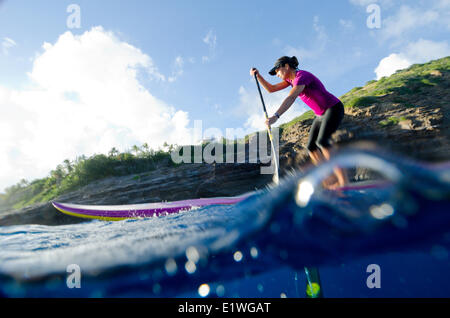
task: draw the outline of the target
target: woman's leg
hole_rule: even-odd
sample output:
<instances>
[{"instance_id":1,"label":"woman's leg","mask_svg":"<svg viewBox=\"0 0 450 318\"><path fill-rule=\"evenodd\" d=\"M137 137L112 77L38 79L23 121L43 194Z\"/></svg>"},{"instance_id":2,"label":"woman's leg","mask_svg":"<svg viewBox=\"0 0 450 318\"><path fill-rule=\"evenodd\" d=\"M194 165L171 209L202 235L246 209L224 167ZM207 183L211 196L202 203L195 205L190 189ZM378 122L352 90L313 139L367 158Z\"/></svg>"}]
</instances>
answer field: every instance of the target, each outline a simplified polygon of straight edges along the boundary
<instances>
[{"instance_id":1,"label":"woman's leg","mask_svg":"<svg viewBox=\"0 0 450 318\"><path fill-rule=\"evenodd\" d=\"M319 149L315 149L317 150L309 151L309 155L313 164L316 165L317 165L322 161L322 157L321 152Z\"/></svg>"},{"instance_id":2,"label":"woman's leg","mask_svg":"<svg viewBox=\"0 0 450 318\"><path fill-rule=\"evenodd\" d=\"M308 149L309 155L313 164L317 165L322 161L320 149L318 148L316 143L317 137L318 136L321 124L321 119L318 117L316 117L313 122L310 129L309 134L308 141L306 147Z\"/></svg>"},{"instance_id":3,"label":"woman's leg","mask_svg":"<svg viewBox=\"0 0 450 318\"><path fill-rule=\"evenodd\" d=\"M328 160L330 159L325 157L321 150L317 145L317 140L319 133L321 127L322 121L320 117L316 117L313 122L310 129L307 147L311 161L315 166L319 165L324 159ZM323 186L328 188L337 181L332 178L328 178L325 180L323 180Z\"/></svg>"},{"instance_id":4,"label":"woman's leg","mask_svg":"<svg viewBox=\"0 0 450 318\"><path fill-rule=\"evenodd\" d=\"M344 114L344 106L340 103L327 110L323 116L316 142L326 160L330 160L330 147L329 140L331 136L338 128L343 118ZM337 180L339 186L344 186L347 182L347 178L345 172L341 168L337 167L334 170Z\"/></svg>"},{"instance_id":5,"label":"woman's leg","mask_svg":"<svg viewBox=\"0 0 450 318\"><path fill-rule=\"evenodd\" d=\"M338 185L339 186L343 186L347 184L348 183L348 179L346 174L344 170L342 168L338 167L336 167L335 169L334 167L334 172L337 179ZM322 148L321 150L324 156L327 160L330 160L330 152L328 148Z\"/></svg>"},{"instance_id":6,"label":"woman's leg","mask_svg":"<svg viewBox=\"0 0 450 318\"><path fill-rule=\"evenodd\" d=\"M340 103L330 108L322 115L321 122L319 130L316 141L317 146L321 149L325 148L329 148L331 146L329 142L332 135L338 128L343 118L344 114L344 108L342 103Z\"/></svg>"}]
</instances>

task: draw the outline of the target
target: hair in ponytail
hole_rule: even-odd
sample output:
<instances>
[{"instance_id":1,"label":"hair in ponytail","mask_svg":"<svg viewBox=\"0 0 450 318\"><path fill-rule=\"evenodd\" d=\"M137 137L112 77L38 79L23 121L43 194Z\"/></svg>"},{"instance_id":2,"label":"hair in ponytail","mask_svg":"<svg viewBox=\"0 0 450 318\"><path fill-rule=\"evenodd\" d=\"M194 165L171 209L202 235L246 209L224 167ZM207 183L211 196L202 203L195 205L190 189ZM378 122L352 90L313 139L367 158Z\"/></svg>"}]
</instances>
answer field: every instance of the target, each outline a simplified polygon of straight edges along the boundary
<instances>
[{"instance_id":1,"label":"hair in ponytail","mask_svg":"<svg viewBox=\"0 0 450 318\"><path fill-rule=\"evenodd\" d=\"M296 69L298 68L299 64L298 59L294 56L293 56L289 59L289 63L288 63L291 68Z\"/></svg>"},{"instance_id":2,"label":"hair in ponytail","mask_svg":"<svg viewBox=\"0 0 450 318\"><path fill-rule=\"evenodd\" d=\"M299 65L299 64L298 60L296 56L288 57L290 56L284 56L278 59L276 64L283 66L286 64L287 64L293 69L297 69Z\"/></svg>"},{"instance_id":3,"label":"hair in ponytail","mask_svg":"<svg viewBox=\"0 0 450 318\"><path fill-rule=\"evenodd\" d=\"M270 75L276 75L277 69L281 67L284 67L287 63L291 69L297 70L299 65L298 59L294 56L290 57L286 56L282 56L284 57L280 57L276 62L275 65L269 72Z\"/></svg>"}]
</instances>

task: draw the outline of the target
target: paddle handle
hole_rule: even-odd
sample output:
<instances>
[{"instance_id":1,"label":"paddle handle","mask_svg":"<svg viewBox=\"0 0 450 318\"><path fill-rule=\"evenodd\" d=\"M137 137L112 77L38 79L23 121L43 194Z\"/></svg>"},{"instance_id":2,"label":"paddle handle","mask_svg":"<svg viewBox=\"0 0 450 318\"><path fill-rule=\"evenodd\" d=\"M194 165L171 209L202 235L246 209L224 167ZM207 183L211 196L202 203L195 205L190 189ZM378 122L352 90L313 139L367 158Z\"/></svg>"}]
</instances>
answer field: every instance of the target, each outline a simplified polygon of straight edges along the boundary
<instances>
[{"instance_id":1,"label":"paddle handle","mask_svg":"<svg viewBox=\"0 0 450 318\"><path fill-rule=\"evenodd\" d=\"M267 112L264 100L262 94L259 82L257 78L256 72L255 74L254 72L254 76L257 86L258 90L262 104L263 108L266 118L267 119L269 118Z\"/></svg>"}]
</instances>

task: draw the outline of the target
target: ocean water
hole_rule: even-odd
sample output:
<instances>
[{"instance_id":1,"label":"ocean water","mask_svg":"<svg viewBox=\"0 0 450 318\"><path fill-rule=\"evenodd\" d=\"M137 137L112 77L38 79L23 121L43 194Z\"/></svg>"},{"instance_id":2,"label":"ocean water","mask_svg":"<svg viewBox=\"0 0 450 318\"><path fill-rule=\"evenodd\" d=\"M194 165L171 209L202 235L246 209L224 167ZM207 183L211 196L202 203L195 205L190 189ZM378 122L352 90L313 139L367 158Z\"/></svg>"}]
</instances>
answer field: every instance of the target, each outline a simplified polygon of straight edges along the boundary
<instances>
[{"instance_id":1,"label":"ocean water","mask_svg":"<svg viewBox=\"0 0 450 318\"><path fill-rule=\"evenodd\" d=\"M354 149L339 154L328 162L304 174L296 172L281 180L278 186L272 185L233 206L210 206L161 217L108 222L96 220L74 225L54 226L28 225L0 227L0 296L11 297L305 297L306 278L303 270L305 266L319 268L324 297L450 297L450 164L431 166L377 151ZM323 183L332 180L336 166L344 169L352 176L357 176L348 187L334 191Z\"/></svg>"}]
</instances>

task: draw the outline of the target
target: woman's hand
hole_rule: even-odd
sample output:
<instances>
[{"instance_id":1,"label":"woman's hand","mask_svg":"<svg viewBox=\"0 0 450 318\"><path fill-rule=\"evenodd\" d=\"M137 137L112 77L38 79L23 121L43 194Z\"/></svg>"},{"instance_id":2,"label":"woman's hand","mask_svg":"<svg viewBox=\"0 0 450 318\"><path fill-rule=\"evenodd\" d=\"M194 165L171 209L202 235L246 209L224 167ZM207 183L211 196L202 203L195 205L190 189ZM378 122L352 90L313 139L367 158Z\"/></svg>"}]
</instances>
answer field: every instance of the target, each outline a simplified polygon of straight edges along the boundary
<instances>
[{"instance_id":1,"label":"woman's hand","mask_svg":"<svg viewBox=\"0 0 450 318\"><path fill-rule=\"evenodd\" d=\"M278 119L278 117L277 116L273 116L267 119L266 120L265 122L266 126L270 126L275 123Z\"/></svg>"},{"instance_id":2,"label":"woman's hand","mask_svg":"<svg viewBox=\"0 0 450 318\"><path fill-rule=\"evenodd\" d=\"M250 71L250 75L253 76L256 74L258 76L260 75L258 70L256 68L252 68Z\"/></svg>"}]
</instances>

